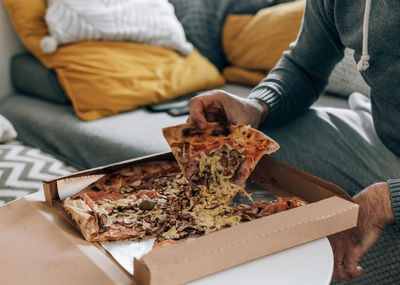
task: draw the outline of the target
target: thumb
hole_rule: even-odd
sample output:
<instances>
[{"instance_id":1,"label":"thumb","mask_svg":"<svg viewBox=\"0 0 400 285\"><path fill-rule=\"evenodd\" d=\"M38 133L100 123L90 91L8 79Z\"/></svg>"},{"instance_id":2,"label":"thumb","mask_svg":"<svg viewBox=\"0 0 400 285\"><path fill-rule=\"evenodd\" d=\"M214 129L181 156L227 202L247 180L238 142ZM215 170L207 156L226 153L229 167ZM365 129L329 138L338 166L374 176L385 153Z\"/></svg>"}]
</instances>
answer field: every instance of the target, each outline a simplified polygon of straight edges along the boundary
<instances>
[{"instance_id":1,"label":"thumb","mask_svg":"<svg viewBox=\"0 0 400 285\"><path fill-rule=\"evenodd\" d=\"M201 101L197 98L192 98L189 102L189 106L190 114L186 122L194 125L198 128L201 129L205 129L207 124L207 121L205 117L204 111L204 107Z\"/></svg>"}]
</instances>

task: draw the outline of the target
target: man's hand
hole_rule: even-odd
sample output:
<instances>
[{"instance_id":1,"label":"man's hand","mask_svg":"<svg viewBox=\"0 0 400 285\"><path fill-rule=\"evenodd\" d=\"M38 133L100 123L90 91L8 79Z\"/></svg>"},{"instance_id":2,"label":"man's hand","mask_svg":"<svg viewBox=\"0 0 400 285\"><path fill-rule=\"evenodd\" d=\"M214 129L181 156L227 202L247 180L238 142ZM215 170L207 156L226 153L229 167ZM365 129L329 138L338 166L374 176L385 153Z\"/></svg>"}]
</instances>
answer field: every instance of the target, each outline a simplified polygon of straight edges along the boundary
<instances>
[{"instance_id":1,"label":"man's hand","mask_svg":"<svg viewBox=\"0 0 400 285\"><path fill-rule=\"evenodd\" d=\"M207 122L212 122L225 121L225 122L237 125L243 124L250 125L255 128L257 128L267 116L268 110L266 105L257 99L247 99L236 96L220 90L214 90L202 94L192 98L189 103L190 109L190 115L187 122L193 124L201 129L205 128Z\"/></svg>"},{"instance_id":2,"label":"man's hand","mask_svg":"<svg viewBox=\"0 0 400 285\"><path fill-rule=\"evenodd\" d=\"M334 269L333 278L336 280L342 280L351 281L352 277L360 276L364 273L364 269L357 264L361 258L372 246L376 242L387 225L394 223L395 219L391 204L391 199L387 183L378 183L372 185L365 189L354 197L354 201L359 205L359 213L357 227L333 235L329 237L330 242L334 253Z\"/></svg>"}]
</instances>

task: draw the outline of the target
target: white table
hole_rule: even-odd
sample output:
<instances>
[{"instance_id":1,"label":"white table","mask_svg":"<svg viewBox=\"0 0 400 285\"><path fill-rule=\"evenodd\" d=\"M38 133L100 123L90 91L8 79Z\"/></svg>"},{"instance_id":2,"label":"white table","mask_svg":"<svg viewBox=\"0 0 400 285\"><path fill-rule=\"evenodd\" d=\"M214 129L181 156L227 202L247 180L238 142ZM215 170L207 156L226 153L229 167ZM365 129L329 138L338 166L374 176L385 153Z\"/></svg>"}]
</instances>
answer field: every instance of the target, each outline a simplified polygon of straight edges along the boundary
<instances>
[{"instance_id":1,"label":"white table","mask_svg":"<svg viewBox=\"0 0 400 285\"><path fill-rule=\"evenodd\" d=\"M234 285L253 284L300 285L324 285L330 283L333 270L333 254L329 242L327 238L322 238L317 240L285 250L220 272L189 283L191 285L214 285L225 284ZM28 196L32 199L44 201L44 196L42 192L38 192Z\"/></svg>"},{"instance_id":2,"label":"white table","mask_svg":"<svg viewBox=\"0 0 400 285\"><path fill-rule=\"evenodd\" d=\"M230 285L256 284L303 285L322 285L329 284L331 279L333 267L333 254L329 242L327 238L323 238L267 256L206 277L188 284L193 285L229 284Z\"/></svg>"}]
</instances>

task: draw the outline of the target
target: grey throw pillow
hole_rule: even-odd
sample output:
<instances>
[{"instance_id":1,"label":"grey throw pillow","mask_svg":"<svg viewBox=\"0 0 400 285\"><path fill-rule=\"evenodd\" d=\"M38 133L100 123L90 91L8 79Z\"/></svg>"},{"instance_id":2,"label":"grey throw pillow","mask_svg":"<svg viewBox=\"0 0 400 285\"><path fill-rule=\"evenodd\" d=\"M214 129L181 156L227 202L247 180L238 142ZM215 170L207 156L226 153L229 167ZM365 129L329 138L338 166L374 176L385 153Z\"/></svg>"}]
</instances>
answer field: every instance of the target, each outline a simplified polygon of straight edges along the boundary
<instances>
[{"instance_id":1,"label":"grey throw pillow","mask_svg":"<svg viewBox=\"0 0 400 285\"><path fill-rule=\"evenodd\" d=\"M325 90L326 92L344 96L348 96L354 92L358 92L367 96L371 95L370 94L370 88L365 82L357 69L355 60L353 59L354 52L353 50L346 48L344 57L335 67L330 76L328 85Z\"/></svg>"},{"instance_id":2,"label":"grey throw pillow","mask_svg":"<svg viewBox=\"0 0 400 285\"><path fill-rule=\"evenodd\" d=\"M255 14L261 9L275 4L277 0L168 0L174 6L176 15L183 27L187 38L198 50L202 54L220 70L227 65L227 61L223 51L222 42L222 28L226 17L230 14Z\"/></svg>"},{"instance_id":3,"label":"grey throw pillow","mask_svg":"<svg viewBox=\"0 0 400 285\"><path fill-rule=\"evenodd\" d=\"M32 55L28 53L14 55L11 60L11 80L15 89L22 93L50 101L61 104L70 104L70 100L65 94L59 83L55 72L46 68L43 64Z\"/></svg>"}]
</instances>

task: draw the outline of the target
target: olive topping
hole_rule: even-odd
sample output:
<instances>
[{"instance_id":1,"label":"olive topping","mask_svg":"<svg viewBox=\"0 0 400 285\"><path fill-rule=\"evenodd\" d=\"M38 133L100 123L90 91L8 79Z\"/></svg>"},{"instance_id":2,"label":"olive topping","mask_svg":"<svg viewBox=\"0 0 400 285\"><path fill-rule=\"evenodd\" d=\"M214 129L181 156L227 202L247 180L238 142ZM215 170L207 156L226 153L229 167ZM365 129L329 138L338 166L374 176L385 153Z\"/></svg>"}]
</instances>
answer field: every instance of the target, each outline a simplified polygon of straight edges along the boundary
<instances>
[{"instance_id":1,"label":"olive topping","mask_svg":"<svg viewBox=\"0 0 400 285\"><path fill-rule=\"evenodd\" d=\"M142 210L152 210L154 207L155 203L150 199L143 199L141 203L139 205L139 209Z\"/></svg>"}]
</instances>

